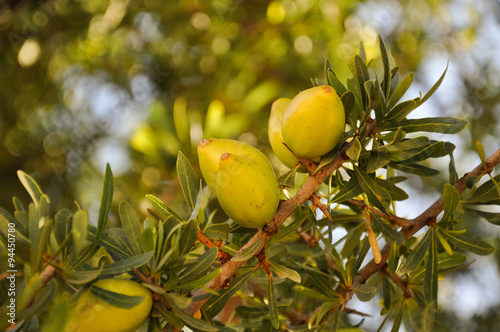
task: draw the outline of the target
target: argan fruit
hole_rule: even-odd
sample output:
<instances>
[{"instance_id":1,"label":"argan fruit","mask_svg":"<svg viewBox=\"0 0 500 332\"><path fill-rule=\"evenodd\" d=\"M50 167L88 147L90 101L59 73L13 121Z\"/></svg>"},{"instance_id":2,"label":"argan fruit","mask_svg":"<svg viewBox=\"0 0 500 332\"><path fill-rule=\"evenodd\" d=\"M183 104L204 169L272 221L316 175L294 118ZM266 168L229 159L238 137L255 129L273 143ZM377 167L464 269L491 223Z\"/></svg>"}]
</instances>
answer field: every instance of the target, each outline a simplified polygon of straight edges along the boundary
<instances>
[{"instance_id":1,"label":"argan fruit","mask_svg":"<svg viewBox=\"0 0 500 332\"><path fill-rule=\"evenodd\" d=\"M294 168L298 161L294 154L282 143L284 142L281 130L282 119L286 108L292 99L285 98L280 98L273 102L271 107L271 111L269 120L268 125L268 133L270 144L274 152L278 158L283 164L289 168Z\"/></svg>"},{"instance_id":2,"label":"argan fruit","mask_svg":"<svg viewBox=\"0 0 500 332\"><path fill-rule=\"evenodd\" d=\"M86 290L78 299L75 306L71 311L71 317L64 332L132 332L136 331L149 315L153 304L151 292L140 284L131 280L110 278L99 280L93 283L90 289ZM105 299L96 294L105 294L108 299ZM118 301L113 305L112 300ZM135 301L139 302L134 305ZM132 305L129 301L133 301Z\"/></svg>"},{"instance_id":3,"label":"argan fruit","mask_svg":"<svg viewBox=\"0 0 500 332\"><path fill-rule=\"evenodd\" d=\"M210 189L215 193L216 182L220 159L224 153L229 153L254 159L261 163L266 164L272 167L266 155L256 148L246 143L230 139L221 139L211 138L209 139L205 139L199 144L198 149L199 164L203 176Z\"/></svg>"},{"instance_id":4,"label":"argan fruit","mask_svg":"<svg viewBox=\"0 0 500 332\"><path fill-rule=\"evenodd\" d=\"M279 187L273 170L268 163L262 163L261 161L230 153L226 153L221 156L216 186L216 195L222 208L231 219L238 224L244 227L251 228L260 228L271 221L277 209L279 202Z\"/></svg>"},{"instance_id":5,"label":"argan fruit","mask_svg":"<svg viewBox=\"0 0 500 332\"><path fill-rule=\"evenodd\" d=\"M311 88L301 92L290 101L283 115L282 126L282 133L284 141L291 150L298 155L312 160L322 156L331 151L343 136L345 125L345 116L343 104L335 91L332 87L324 85Z\"/></svg>"}]
</instances>

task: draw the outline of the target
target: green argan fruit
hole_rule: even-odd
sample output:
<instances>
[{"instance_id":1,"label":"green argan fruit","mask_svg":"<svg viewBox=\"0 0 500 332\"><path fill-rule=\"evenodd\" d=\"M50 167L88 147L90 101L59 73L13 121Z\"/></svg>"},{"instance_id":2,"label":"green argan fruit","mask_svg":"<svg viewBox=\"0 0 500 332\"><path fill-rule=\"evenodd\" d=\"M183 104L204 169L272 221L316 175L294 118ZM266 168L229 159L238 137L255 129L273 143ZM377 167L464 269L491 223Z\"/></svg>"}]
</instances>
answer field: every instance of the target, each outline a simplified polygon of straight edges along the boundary
<instances>
[{"instance_id":1,"label":"green argan fruit","mask_svg":"<svg viewBox=\"0 0 500 332\"><path fill-rule=\"evenodd\" d=\"M271 107L271 111L269 120L268 125L268 133L270 144L274 152L278 158L283 164L289 168L294 168L298 161L294 154L282 143L284 142L281 130L282 119L286 108L292 99L285 98L280 98L273 102Z\"/></svg>"},{"instance_id":2,"label":"green argan fruit","mask_svg":"<svg viewBox=\"0 0 500 332\"><path fill-rule=\"evenodd\" d=\"M224 153L229 153L254 159L264 164L271 166L270 162L264 153L248 144L234 140L228 139L220 139L212 138L210 139L205 139L198 145L198 153L200 169L205 180L210 189L215 193L216 182L220 159Z\"/></svg>"},{"instance_id":3,"label":"green argan fruit","mask_svg":"<svg viewBox=\"0 0 500 332\"><path fill-rule=\"evenodd\" d=\"M322 156L331 151L343 136L345 125L345 116L343 104L341 100L333 88L329 86L317 86L301 92L291 100L284 113L282 123L282 132L283 138L288 147L299 156L310 159L314 159Z\"/></svg>"},{"instance_id":4,"label":"green argan fruit","mask_svg":"<svg viewBox=\"0 0 500 332\"><path fill-rule=\"evenodd\" d=\"M97 281L91 285L98 292L93 292L92 288L86 291L78 299L74 308L72 308L70 320L66 326L65 332L134 332L146 319L149 315L153 304L151 292L140 284L131 280L110 278ZM109 298L103 299L96 294L104 294ZM117 301L117 306L109 302L110 299ZM135 301L131 304L126 303L131 300Z\"/></svg>"},{"instance_id":5,"label":"green argan fruit","mask_svg":"<svg viewBox=\"0 0 500 332\"><path fill-rule=\"evenodd\" d=\"M261 161L229 153L221 155L216 187L216 193L218 200L226 214L238 224L244 227L251 228L260 228L271 221L277 209L279 202L279 187L273 170L269 163L262 163Z\"/></svg>"}]
</instances>

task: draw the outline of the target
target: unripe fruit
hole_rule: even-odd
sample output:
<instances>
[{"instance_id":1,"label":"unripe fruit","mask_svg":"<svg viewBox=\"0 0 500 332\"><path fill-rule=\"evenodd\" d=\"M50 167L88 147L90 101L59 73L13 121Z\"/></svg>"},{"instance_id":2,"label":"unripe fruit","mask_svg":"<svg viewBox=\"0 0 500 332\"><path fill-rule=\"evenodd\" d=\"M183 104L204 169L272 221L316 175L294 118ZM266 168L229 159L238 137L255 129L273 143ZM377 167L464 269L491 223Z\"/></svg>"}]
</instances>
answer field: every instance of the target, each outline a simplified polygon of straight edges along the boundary
<instances>
[{"instance_id":1,"label":"unripe fruit","mask_svg":"<svg viewBox=\"0 0 500 332\"><path fill-rule=\"evenodd\" d=\"M283 164L289 168L294 168L298 161L294 154L283 144L284 140L282 135L281 126L284 112L291 100L287 98L281 98L272 103L270 116L268 124L268 133L270 144L274 152L278 158Z\"/></svg>"},{"instance_id":2,"label":"unripe fruit","mask_svg":"<svg viewBox=\"0 0 500 332\"><path fill-rule=\"evenodd\" d=\"M331 151L343 136L345 125L345 116L343 104L333 88L329 86L317 86L301 92L291 100L284 113L282 123L282 133L284 141L293 152L302 157L310 159L314 159L322 156Z\"/></svg>"},{"instance_id":3,"label":"unripe fruit","mask_svg":"<svg viewBox=\"0 0 500 332\"><path fill-rule=\"evenodd\" d=\"M97 287L105 291L109 291L114 293L142 298L139 304L132 307L124 308L118 307L111 304L100 298L89 290L80 296L72 312L70 321L66 326L65 332L134 332L147 318L151 310L153 302L151 292L146 288L136 282L130 280L109 278L96 281L92 286Z\"/></svg>"},{"instance_id":4,"label":"unripe fruit","mask_svg":"<svg viewBox=\"0 0 500 332\"><path fill-rule=\"evenodd\" d=\"M205 180L210 189L215 193L216 189L217 174L219 169L219 164L221 156L225 153L229 153L254 159L260 162L268 165L272 167L266 155L259 150L245 143L229 139L218 139L213 138L209 139L205 139L198 145L198 153L200 169Z\"/></svg>"},{"instance_id":5,"label":"unripe fruit","mask_svg":"<svg viewBox=\"0 0 500 332\"><path fill-rule=\"evenodd\" d=\"M221 155L216 187L216 193L218 200L226 214L238 224L244 227L251 228L260 228L271 221L277 209L279 202L279 187L273 170L269 163L262 163L261 161L229 153Z\"/></svg>"}]
</instances>

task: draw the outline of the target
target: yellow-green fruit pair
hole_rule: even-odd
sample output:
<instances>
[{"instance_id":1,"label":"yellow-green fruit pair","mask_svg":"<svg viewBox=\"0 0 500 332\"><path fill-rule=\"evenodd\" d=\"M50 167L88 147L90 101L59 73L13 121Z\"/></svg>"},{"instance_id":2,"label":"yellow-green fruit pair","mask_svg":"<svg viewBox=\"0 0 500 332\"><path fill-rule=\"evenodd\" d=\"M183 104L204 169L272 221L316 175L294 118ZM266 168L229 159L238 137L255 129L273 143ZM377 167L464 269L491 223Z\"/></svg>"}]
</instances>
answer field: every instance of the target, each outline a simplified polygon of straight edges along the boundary
<instances>
[{"instance_id":1,"label":"yellow-green fruit pair","mask_svg":"<svg viewBox=\"0 0 500 332\"><path fill-rule=\"evenodd\" d=\"M284 142L282 134L282 123L283 115L285 111L291 100L287 98L281 98L272 103L270 116L268 124L268 133L270 144L274 152L278 158L283 164L289 168L294 168L298 161L294 154L283 144Z\"/></svg>"},{"instance_id":2,"label":"yellow-green fruit pair","mask_svg":"<svg viewBox=\"0 0 500 332\"><path fill-rule=\"evenodd\" d=\"M333 88L329 86L317 86L301 92L290 101L283 113L281 127L281 132L283 140L290 149L299 156L313 160L322 156L331 151L343 136L345 125L345 117L344 108L341 100ZM273 145L273 149L280 160L286 165L290 167L291 158L280 149L275 149ZM283 108L284 102L280 102L276 107L278 110ZM270 131L270 140L273 141Z\"/></svg>"},{"instance_id":3,"label":"yellow-green fruit pair","mask_svg":"<svg viewBox=\"0 0 500 332\"><path fill-rule=\"evenodd\" d=\"M204 139L198 147L198 152L200 168L208 186L216 195L221 206L228 216L241 226L251 228L260 228L271 221L279 203L279 187L272 167L266 156L259 150L245 143L227 139Z\"/></svg>"},{"instance_id":4,"label":"yellow-green fruit pair","mask_svg":"<svg viewBox=\"0 0 500 332\"><path fill-rule=\"evenodd\" d=\"M125 279L114 279L112 278L99 280L92 284L91 288L87 290L80 296L71 312L71 317L64 332L132 332L136 331L149 315L153 304L151 292L146 288L136 282ZM106 294L107 297L117 300L118 306L113 305L96 294ZM131 301L130 305L125 305Z\"/></svg>"}]
</instances>

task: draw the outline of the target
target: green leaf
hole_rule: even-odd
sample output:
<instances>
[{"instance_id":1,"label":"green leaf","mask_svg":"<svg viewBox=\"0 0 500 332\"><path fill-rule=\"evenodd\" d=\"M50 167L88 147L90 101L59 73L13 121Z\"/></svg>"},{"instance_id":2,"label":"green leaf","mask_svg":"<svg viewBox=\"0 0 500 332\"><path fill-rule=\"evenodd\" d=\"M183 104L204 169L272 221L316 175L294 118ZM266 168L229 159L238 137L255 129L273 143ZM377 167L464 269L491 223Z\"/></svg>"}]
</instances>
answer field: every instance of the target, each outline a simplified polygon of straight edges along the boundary
<instances>
[{"instance_id":1,"label":"green leaf","mask_svg":"<svg viewBox=\"0 0 500 332\"><path fill-rule=\"evenodd\" d=\"M171 288L174 289L182 289L186 290L199 289L205 286L205 285L213 280L220 274L221 269L220 267L218 268L213 270L208 273L205 274L194 279L188 281L184 281L173 287Z\"/></svg>"},{"instance_id":2,"label":"green leaf","mask_svg":"<svg viewBox=\"0 0 500 332\"><path fill-rule=\"evenodd\" d=\"M459 234L452 234L451 232L442 230L442 234L451 242L457 246L457 247L469 252L474 253L478 255L489 255L495 251L495 247L483 241L471 239Z\"/></svg>"},{"instance_id":3,"label":"green leaf","mask_svg":"<svg viewBox=\"0 0 500 332\"><path fill-rule=\"evenodd\" d=\"M380 126L382 123L384 119L384 117L386 105L385 97L379 82L376 79L373 84L373 86L371 90L370 97L371 105L375 112L376 123Z\"/></svg>"},{"instance_id":4,"label":"green leaf","mask_svg":"<svg viewBox=\"0 0 500 332\"><path fill-rule=\"evenodd\" d=\"M273 279L271 275L269 275L268 280L268 307L269 313L271 320L271 322L274 328L277 329L280 327L279 315L278 304L277 306L276 294L273 285Z\"/></svg>"},{"instance_id":5,"label":"green leaf","mask_svg":"<svg viewBox=\"0 0 500 332\"><path fill-rule=\"evenodd\" d=\"M421 131L426 132L433 132L447 134L455 134L459 132L468 126L468 122L464 120L459 119L450 117L435 117L431 118L409 119L393 123L390 123L385 130L397 130L400 126L406 133L419 132Z\"/></svg>"},{"instance_id":6,"label":"green leaf","mask_svg":"<svg viewBox=\"0 0 500 332\"><path fill-rule=\"evenodd\" d=\"M321 306L317 316L316 317L316 325L319 325L324 316L328 313L334 308L337 307L335 311L334 310L334 315L338 316L334 319L337 320L335 324L335 322L332 323L333 330L331 327L328 331L334 331L338 328L338 317L339 311L338 304L330 302L325 302Z\"/></svg>"},{"instance_id":7,"label":"green leaf","mask_svg":"<svg viewBox=\"0 0 500 332\"><path fill-rule=\"evenodd\" d=\"M436 232L437 237L442 246L445 250L447 254L452 255L453 255L453 251L451 247L448 242L441 233L442 232L438 229Z\"/></svg>"},{"instance_id":8,"label":"green leaf","mask_svg":"<svg viewBox=\"0 0 500 332\"><path fill-rule=\"evenodd\" d=\"M449 168L448 166L449 174L449 182L451 185L455 185L458 180L458 174L457 172L454 158L453 153L450 153L449 155L450 159Z\"/></svg>"},{"instance_id":9,"label":"green leaf","mask_svg":"<svg viewBox=\"0 0 500 332\"><path fill-rule=\"evenodd\" d=\"M490 223L496 225L500 225L500 213L495 213L478 210L469 208L466 207L467 210L472 212L477 215L485 219Z\"/></svg>"},{"instance_id":10,"label":"green leaf","mask_svg":"<svg viewBox=\"0 0 500 332\"><path fill-rule=\"evenodd\" d=\"M415 271L419 266L422 261L425 257L429 246L431 242L431 231L429 230L422 239L417 245L411 252L406 260L404 260L400 268L400 273L409 273Z\"/></svg>"},{"instance_id":11,"label":"green leaf","mask_svg":"<svg viewBox=\"0 0 500 332\"><path fill-rule=\"evenodd\" d=\"M356 176L352 176L348 182L341 188L330 202L330 204L333 203L342 202L346 200L357 196L362 194L363 193L363 189L359 184L358 179Z\"/></svg>"},{"instance_id":12,"label":"green leaf","mask_svg":"<svg viewBox=\"0 0 500 332\"><path fill-rule=\"evenodd\" d=\"M301 283L301 278L299 273L285 266L281 265L277 263L273 263L272 261L268 261L272 269L272 271L276 273L279 277L283 279L287 278L297 283Z\"/></svg>"},{"instance_id":13,"label":"green leaf","mask_svg":"<svg viewBox=\"0 0 500 332\"><path fill-rule=\"evenodd\" d=\"M421 105L430 98L437 89L438 89L442 82L444 78L448 68L448 63L446 67L446 68L441 76L438 80L429 91L425 94L423 98L418 101L417 106L417 107Z\"/></svg>"},{"instance_id":14,"label":"green leaf","mask_svg":"<svg viewBox=\"0 0 500 332\"><path fill-rule=\"evenodd\" d=\"M388 164L390 165L389 166L395 169L406 173L413 174L420 176L434 176L440 173L439 172L439 171L422 165L418 163L414 162L392 162Z\"/></svg>"},{"instance_id":15,"label":"green leaf","mask_svg":"<svg viewBox=\"0 0 500 332\"><path fill-rule=\"evenodd\" d=\"M341 99L344 107L344 110L346 114L346 120L354 108L356 104L356 102L354 94L352 91L346 91L341 95Z\"/></svg>"},{"instance_id":16,"label":"green leaf","mask_svg":"<svg viewBox=\"0 0 500 332\"><path fill-rule=\"evenodd\" d=\"M42 325L41 332L65 331L66 325L69 320L70 316L70 311L71 303L69 298L63 297L59 297L54 299L54 303Z\"/></svg>"},{"instance_id":17,"label":"green leaf","mask_svg":"<svg viewBox=\"0 0 500 332\"><path fill-rule=\"evenodd\" d=\"M388 52L384 42L380 35L379 36L379 42L380 52L382 60L384 71L384 79L382 83L382 87L384 92L386 96L389 96L391 83L390 66L390 61Z\"/></svg>"},{"instance_id":18,"label":"green leaf","mask_svg":"<svg viewBox=\"0 0 500 332\"><path fill-rule=\"evenodd\" d=\"M298 286L294 286L294 290L299 293L305 296L318 300L326 302L333 302L331 301L337 298L335 298L319 292L310 288L304 286L300 286L296 285ZM338 299L340 303L341 302L341 298L339 297Z\"/></svg>"},{"instance_id":19,"label":"green leaf","mask_svg":"<svg viewBox=\"0 0 500 332\"><path fill-rule=\"evenodd\" d=\"M84 247L86 243L87 234L88 216L87 212L83 210L78 210L73 216L71 232L73 241L73 250L76 255L78 255Z\"/></svg>"},{"instance_id":20,"label":"green leaf","mask_svg":"<svg viewBox=\"0 0 500 332\"><path fill-rule=\"evenodd\" d=\"M177 159L176 168L181 186L187 204L191 211L195 209L196 202L198 194L198 185L197 181L196 176L192 167L188 160L183 153L179 151Z\"/></svg>"},{"instance_id":21,"label":"green leaf","mask_svg":"<svg viewBox=\"0 0 500 332\"><path fill-rule=\"evenodd\" d=\"M375 182L386 190L390 195L392 199L396 201L400 201L405 200L409 198L408 194L402 189L396 186L395 184L388 180L386 180L376 177Z\"/></svg>"},{"instance_id":22,"label":"green leaf","mask_svg":"<svg viewBox=\"0 0 500 332\"><path fill-rule=\"evenodd\" d=\"M225 223L221 223L213 224L209 226L205 229L204 234L209 238L215 240L228 240L228 236L230 228L229 224Z\"/></svg>"},{"instance_id":23,"label":"green leaf","mask_svg":"<svg viewBox=\"0 0 500 332\"><path fill-rule=\"evenodd\" d=\"M155 249L155 245L153 229L148 227L144 229L141 233L141 240L142 246L144 251L154 251Z\"/></svg>"},{"instance_id":24,"label":"green leaf","mask_svg":"<svg viewBox=\"0 0 500 332\"><path fill-rule=\"evenodd\" d=\"M246 281L255 270L251 270L241 275L240 275L232 280L230 285L228 288L220 290L218 296L213 296L209 298L205 305L205 312L208 317L214 317L225 307L227 303L234 294L245 285Z\"/></svg>"},{"instance_id":25,"label":"green leaf","mask_svg":"<svg viewBox=\"0 0 500 332\"><path fill-rule=\"evenodd\" d=\"M20 170L17 173L17 174L21 182L31 197L36 207L38 207L38 205L43 194L43 193L40 187L36 181L26 173Z\"/></svg>"},{"instance_id":26,"label":"green leaf","mask_svg":"<svg viewBox=\"0 0 500 332\"><path fill-rule=\"evenodd\" d=\"M124 230L132 253L137 254L143 253L142 243L140 238L141 234L141 227L139 219L136 212L132 206L126 201L122 201L119 205L119 212L123 230Z\"/></svg>"},{"instance_id":27,"label":"green leaf","mask_svg":"<svg viewBox=\"0 0 500 332\"><path fill-rule=\"evenodd\" d=\"M448 254L447 252L443 252L438 254L438 267L439 271L445 270L444 271L454 268L463 264L469 259L466 255L459 252L453 252L453 255Z\"/></svg>"},{"instance_id":28,"label":"green leaf","mask_svg":"<svg viewBox=\"0 0 500 332\"><path fill-rule=\"evenodd\" d=\"M60 244L66 239L67 235L71 233L73 212L68 209L60 209L56 214L54 219L55 221L55 234L57 242Z\"/></svg>"},{"instance_id":29,"label":"green leaf","mask_svg":"<svg viewBox=\"0 0 500 332\"><path fill-rule=\"evenodd\" d=\"M91 285L89 291L98 298L111 305L118 308L125 309L129 309L135 307L143 301L145 297L143 296L136 296L128 295L120 293L116 293L112 291L104 289L94 285Z\"/></svg>"},{"instance_id":30,"label":"green leaf","mask_svg":"<svg viewBox=\"0 0 500 332\"><path fill-rule=\"evenodd\" d=\"M113 179L113 175L109 163L106 166L105 174L103 184L101 199L98 216L97 228L96 230L95 237L91 245L81 257L81 258L73 267L75 268L80 266L93 256L97 250L98 244L106 226L108 218L108 214L111 207L113 195L114 188Z\"/></svg>"},{"instance_id":31,"label":"green leaf","mask_svg":"<svg viewBox=\"0 0 500 332\"><path fill-rule=\"evenodd\" d=\"M348 91L347 89L340 81L337 77L333 70L331 69L332 68L328 69L327 80L328 78L328 84L333 87L338 95L341 96L346 92Z\"/></svg>"},{"instance_id":32,"label":"green leaf","mask_svg":"<svg viewBox=\"0 0 500 332\"><path fill-rule=\"evenodd\" d=\"M194 263L190 265L179 274L179 281L185 282L191 280L195 278L200 274L205 274L206 270L210 268L215 260L217 259L218 251L218 247L213 247L204 252Z\"/></svg>"},{"instance_id":33,"label":"green leaf","mask_svg":"<svg viewBox=\"0 0 500 332\"><path fill-rule=\"evenodd\" d=\"M356 78L359 88L361 92L363 102L366 98L367 93L365 90L364 86L365 82L369 80L370 79L369 75L368 70L364 61L358 54L354 58L354 62L355 68Z\"/></svg>"},{"instance_id":34,"label":"green leaf","mask_svg":"<svg viewBox=\"0 0 500 332\"><path fill-rule=\"evenodd\" d=\"M410 73L405 76L391 95L388 102L388 109L392 109L392 108L404 95L412 84L414 73Z\"/></svg>"},{"instance_id":35,"label":"green leaf","mask_svg":"<svg viewBox=\"0 0 500 332\"><path fill-rule=\"evenodd\" d=\"M495 180L496 182L500 181L500 174L493 177L495 178L489 180L476 189L470 198L465 202L468 204L485 204L494 201L496 202L500 197L495 184ZM497 204L499 203L494 203Z\"/></svg>"},{"instance_id":36,"label":"green leaf","mask_svg":"<svg viewBox=\"0 0 500 332\"><path fill-rule=\"evenodd\" d=\"M171 217L178 221L179 222L183 222L183 219L172 209L164 203L158 198L152 195L148 194L146 198L153 206L159 213L167 219Z\"/></svg>"},{"instance_id":37,"label":"green leaf","mask_svg":"<svg viewBox=\"0 0 500 332\"><path fill-rule=\"evenodd\" d=\"M454 213L458 206L460 201L460 197L458 192L455 187L449 184L445 184L443 190L444 209L444 213L442 218L441 221L445 221L449 220L453 218Z\"/></svg>"},{"instance_id":38,"label":"green leaf","mask_svg":"<svg viewBox=\"0 0 500 332\"><path fill-rule=\"evenodd\" d=\"M253 243L249 246L238 252L231 260L235 262L241 262L246 261L255 255L258 251L259 250L263 240L263 237L260 237L257 241Z\"/></svg>"},{"instance_id":39,"label":"green leaf","mask_svg":"<svg viewBox=\"0 0 500 332\"><path fill-rule=\"evenodd\" d=\"M389 206L391 201L391 196L368 175L360 171L358 167L354 166L354 173L361 187L368 197L369 202L381 210L381 211L386 212L386 210Z\"/></svg>"},{"instance_id":40,"label":"green leaf","mask_svg":"<svg viewBox=\"0 0 500 332\"><path fill-rule=\"evenodd\" d=\"M163 317L167 322L176 328L180 330L184 327L184 323L181 319L171 312L163 307L163 306L159 304L155 306L155 308ZM159 331L162 331L161 327Z\"/></svg>"},{"instance_id":41,"label":"green leaf","mask_svg":"<svg viewBox=\"0 0 500 332\"><path fill-rule=\"evenodd\" d=\"M386 117L386 120L390 122L399 122L403 120L415 109L417 104L415 100L408 100L400 103L394 106L389 112Z\"/></svg>"},{"instance_id":42,"label":"green leaf","mask_svg":"<svg viewBox=\"0 0 500 332\"><path fill-rule=\"evenodd\" d=\"M297 230L308 217L310 215L306 214L299 217L298 217L292 222L288 225L279 227L278 230L277 234L271 238L269 243L271 244L277 242L278 242Z\"/></svg>"},{"instance_id":43,"label":"green leaf","mask_svg":"<svg viewBox=\"0 0 500 332\"><path fill-rule=\"evenodd\" d=\"M278 181L279 186L291 188L294 188L295 184L295 180L296 168L294 168L279 176Z\"/></svg>"},{"instance_id":44,"label":"green leaf","mask_svg":"<svg viewBox=\"0 0 500 332\"><path fill-rule=\"evenodd\" d=\"M179 248L180 250L179 255L181 256L190 251L194 245L197 240L198 224L197 220L191 219L186 225L183 229L179 239Z\"/></svg>"},{"instance_id":45,"label":"green leaf","mask_svg":"<svg viewBox=\"0 0 500 332\"><path fill-rule=\"evenodd\" d=\"M123 244L119 243L115 238L111 237L104 232L99 240L98 245L102 247L111 252L116 253L123 257L131 257L132 255L128 248L123 246ZM95 242L97 229L92 224L88 224L87 233L87 241Z\"/></svg>"},{"instance_id":46,"label":"green leaf","mask_svg":"<svg viewBox=\"0 0 500 332\"><path fill-rule=\"evenodd\" d=\"M367 166L367 173L372 173L390 163L389 154L386 149L382 149L378 150L371 150L370 153L370 157Z\"/></svg>"},{"instance_id":47,"label":"green leaf","mask_svg":"<svg viewBox=\"0 0 500 332\"><path fill-rule=\"evenodd\" d=\"M377 291L377 287L374 286L369 284L362 284L353 288L354 292L360 301L365 302L367 302L371 300L375 295Z\"/></svg>"},{"instance_id":48,"label":"green leaf","mask_svg":"<svg viewBox=\"0 0 500 332\"><path fill-rule=\"evenodd\" d=\"M138 268L142 266L147 263L152 256L154 252L150 251L133 257L127 258L117 262L110 264L104 266L100 268L89 269L85 270L79 270L72 272L63 273L64 278L75 280L94 276L95 274L100 272L100 275L116 275L130 271L134 268Z\"/></svg>"},{"instance_id":49,"label":"green leaf","mask_svg":"<svg viewBox=\"0 0 500 332\"><path fill-rule=\"evenodd\" d=\"M168 302L174 311L176 316L178 316L186 325L195 330L211 332L212 331L219 331L218 327L212 326L201 320L197 319L190 315L184 312L184 310L177 305L176 301L174 301L172 296L169 293L167 296Z\"/></svg>"},{"instance_id":50,"label":"green leaf","mask_svg":"<svg viewBox=\"0 0 500 332\"><path fill-rule=\"evenodd\" d=\"M428 259L425 273L424 278L424 292L425 300L429 303L437 303L438 285L438 257L436 237L434 228L429 230L431 239L430 243Z\"/></svg>"},{"instance_id":51,"label":"green leaf","mask_svg":"<svg viewBox=\"0 0 500 332\"><path fill-rule=\"evenodd\" d=\"M354 139L354 143L346 152L347 156L352 160L354 161L358 161L360 154L362 150L362 147L357 137Z\"/></svg>"},{"instance_id":52,"label":"green leaf","mask_svg":"<svg viewBox=\"0 0 500 332\"><path fill-rule=\"evenodd\" d=\"M375 215L371 215L373 216L373 220L375 224L383 235L384 237L390 241L395 242L400 245L402 245L403 244L405 240L403 235L397 231L391 226L390 226L385 222Z\"/></svg>"}]
</instances>

